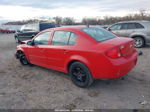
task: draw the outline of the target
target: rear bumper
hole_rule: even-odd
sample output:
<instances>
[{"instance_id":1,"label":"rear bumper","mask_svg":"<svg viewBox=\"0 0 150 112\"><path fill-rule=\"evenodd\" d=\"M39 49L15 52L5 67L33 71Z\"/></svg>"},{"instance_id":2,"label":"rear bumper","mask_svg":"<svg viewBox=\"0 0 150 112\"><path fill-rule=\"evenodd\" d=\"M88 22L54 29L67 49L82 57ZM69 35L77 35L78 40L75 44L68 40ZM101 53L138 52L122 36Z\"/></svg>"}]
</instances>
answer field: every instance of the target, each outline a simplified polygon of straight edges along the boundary
<instances>
[{"instance_id":1,"label":"rear bumper","mask_svg":"<svg viewBox=\"0 0 150 112\"><path fill-rule=\"evenodd\" d=\"M103 70L102 70L104 74L101 74L100 67L99 70L99 74L97 71L98 75L97 73L95 78L98 79L113 79L121 77L125 75L131 71L137 63L138 54L137 50L135 53L130 56L121 58L119 59L110 59L109 67L108 65L104 67L107 69Z\"/></svg>"},{"instance_id":2,"label":"rear bumper","mask_svg":"<svg viewBox=\"0 0 150 112\"><path fill-rule=\"evenodd\" d=\"M126 58L121 62L120 63L119 65L115 65L113 66L117 69L115 71L117 72L111 76L114 76L111 78L118 78L123 76L130 72L134 67L137 63L137 61L138 53L136 52L135 54L130 57Z\"/></svg>"}]
</instances>

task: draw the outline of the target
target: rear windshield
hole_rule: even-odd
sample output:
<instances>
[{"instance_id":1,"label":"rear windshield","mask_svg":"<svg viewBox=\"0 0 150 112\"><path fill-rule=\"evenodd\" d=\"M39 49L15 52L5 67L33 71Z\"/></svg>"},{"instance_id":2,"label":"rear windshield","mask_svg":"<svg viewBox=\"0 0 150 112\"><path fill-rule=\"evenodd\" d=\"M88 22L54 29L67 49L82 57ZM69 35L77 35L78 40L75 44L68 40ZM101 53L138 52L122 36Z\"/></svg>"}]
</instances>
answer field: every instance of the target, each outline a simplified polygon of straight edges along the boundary
<instances>
[{"instance_id":1,"label":"rear windshield","mask_svg":"<svg viewBox=\"0 0 150 112\"><path fill-rule=\"evenodd\" d=\"M116 38L116 36L108 31L105 30L101 28L93 27L89 27L91 28L85 28L81 29L81 30L89 35L97 41L100 42L114 38Z\"/></svg>"}]
</instances>

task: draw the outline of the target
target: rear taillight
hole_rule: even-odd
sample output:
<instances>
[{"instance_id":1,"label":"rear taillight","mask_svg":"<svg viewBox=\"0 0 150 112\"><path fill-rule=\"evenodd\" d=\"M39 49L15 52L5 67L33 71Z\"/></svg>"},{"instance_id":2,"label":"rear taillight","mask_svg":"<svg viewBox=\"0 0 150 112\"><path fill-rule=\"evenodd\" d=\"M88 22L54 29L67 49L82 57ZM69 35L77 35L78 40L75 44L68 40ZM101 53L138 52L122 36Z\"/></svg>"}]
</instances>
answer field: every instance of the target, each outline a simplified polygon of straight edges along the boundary
<instances>
[{"instance_id":1,"label":"rear taillight","mask_svg":"<svg viewBox=\"0 0 150 112\"><path fill-rule=\"evenodd\" d=\"M134 41L133 41L126 43L122 45L121 45L109 50L106 54L107 56L111 58L115 58L126 57L132 54L133 54L133 53L135 50L134 45Z\"/></svg>"},{"instance_id":2,"label":"rear taillight","mask_svg":"<svg viewBox=\"0 0 150 112\"><path fill-rule=\"evenodd\" d=\"M106 53L108 57L113 58L118 58L122 57L122 56L121 52L119 48L115 48L110 50Z\"/></svg>"}]
</instances>

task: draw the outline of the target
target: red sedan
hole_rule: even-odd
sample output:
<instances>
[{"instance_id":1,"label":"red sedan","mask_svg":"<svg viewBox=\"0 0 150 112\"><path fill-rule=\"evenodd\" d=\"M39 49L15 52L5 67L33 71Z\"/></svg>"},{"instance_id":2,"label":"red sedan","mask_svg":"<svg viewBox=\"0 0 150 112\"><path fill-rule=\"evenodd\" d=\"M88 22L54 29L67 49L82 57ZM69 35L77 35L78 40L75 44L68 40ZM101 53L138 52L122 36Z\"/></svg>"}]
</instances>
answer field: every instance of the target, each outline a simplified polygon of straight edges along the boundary
<instances>
[{"instance_id":1,"label":"red sedan","mask_svg":"<svg viewBox=\"0 0 150 112\"><path fill-rule=\"evenodd\" d=\"M8 29L4 29L0 28L0 33L15 33L15 31L13 30Z\"/></svg>"},{"instance_id":2,"label":"red sedan","mask_svg":"<svg viewBox=\"0 0 150 112\"><path fill-rule=\"evenodd\" d=\"M65 27L59 28L49 29L41 32L37 35L31 40L25 42L25 44L18 45L17 48L16 56L20 61L22 65L34 64L48 68L66 73L69 73L74 84L80 87L86 87L90 86L95 79L109 79L118 78L123 76L129 72L136 65L137 61L138 53L134 46L134 41L129 38L118 37L102 28L90 27Z\"/></svg>"}]
</instances>

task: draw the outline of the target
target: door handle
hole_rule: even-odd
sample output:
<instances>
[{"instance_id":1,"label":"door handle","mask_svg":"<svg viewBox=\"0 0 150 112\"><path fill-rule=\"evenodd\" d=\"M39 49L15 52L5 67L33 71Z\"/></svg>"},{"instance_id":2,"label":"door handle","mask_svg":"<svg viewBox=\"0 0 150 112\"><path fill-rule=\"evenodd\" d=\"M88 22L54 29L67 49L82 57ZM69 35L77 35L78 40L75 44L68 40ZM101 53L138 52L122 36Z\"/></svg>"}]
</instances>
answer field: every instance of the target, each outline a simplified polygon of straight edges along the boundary
<instances>
[{"instance_id":1,"label":"door handle","mask_svg":"<svg viewBox=\"0 0 150 112\"><path fill-rule=\"evenodd\" d=\"M64 54L66 54L70 52L67 50L63 50L64 52Z\"/></svg>"},{"instance_id":2,"label":"door handle","mask_svg":"<svg viewBox=\"0 0 150 112\"><path fill-rule=\"evenodd\" d=\"M40 48L42 49L39 51L43 52L47 49L43 48Z\"/></svg>"}]
</instances>

